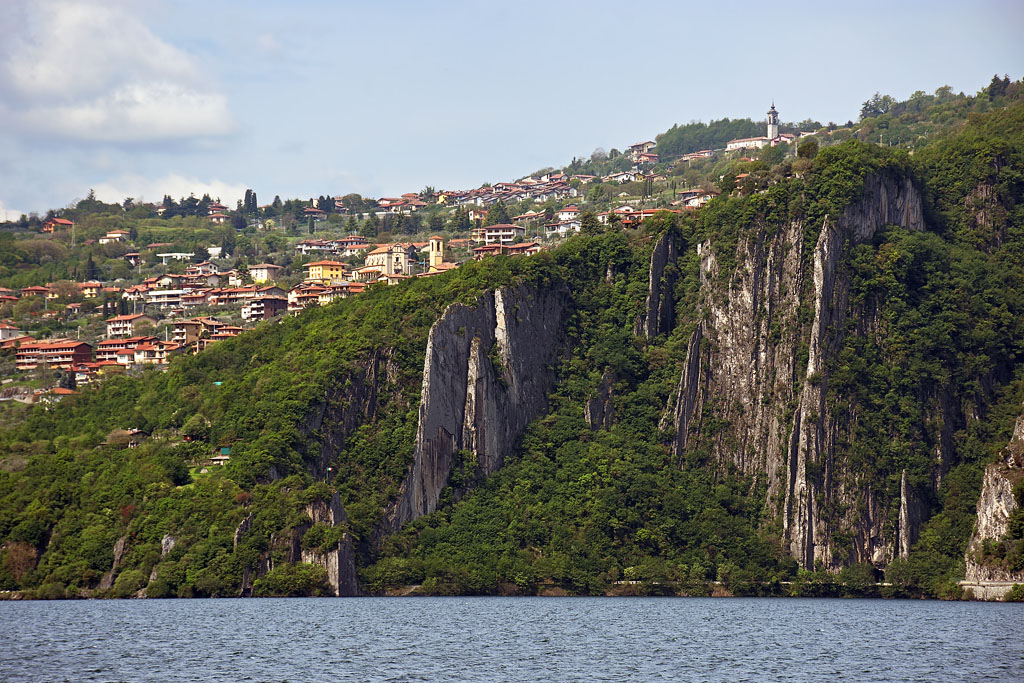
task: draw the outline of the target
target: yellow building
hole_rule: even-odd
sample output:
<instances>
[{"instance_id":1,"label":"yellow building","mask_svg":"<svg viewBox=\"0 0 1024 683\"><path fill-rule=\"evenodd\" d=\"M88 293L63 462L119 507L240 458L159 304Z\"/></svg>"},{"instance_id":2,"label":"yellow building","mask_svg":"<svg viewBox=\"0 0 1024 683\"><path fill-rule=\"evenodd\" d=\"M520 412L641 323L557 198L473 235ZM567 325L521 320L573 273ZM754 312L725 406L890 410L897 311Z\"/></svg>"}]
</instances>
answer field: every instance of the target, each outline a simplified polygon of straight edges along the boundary
<instances>
[{"instance_id":1,"label":"yellow building","mask_svg":"<svg viewBox=\"0 0 1024 683\"><path fill-rule=\"evenodd\" d=\"M395 243L379 246L368 253L365 259L365 266L375 268L383 275L406 274L412 274L410 267L415 261L416 248L409 244Z\"/></svg>"},{"instance_id":2,"label":"yellow building","mask_svg":"<svg viewBox=\"0 0 1024 683\"><path fill-rule=\"evenodd\" d=\"M346 273L346 268L345 264L334 261L319 261L306 264L307 273L306 282L317 282L323 284L330 284L335 281L340 281L345 279Z\"/></svg>"},{"instance_id":3,"label":"yellow building","mask_svg":"<svg viewBox=\"0 0 1024 683\"><path fill-rule=\"evenodd\" d=\"M440 236L434 235L429 240L428 262L431 271L438 271L440 266L444 261L444 251L443 240Z\"/></svg>"}]
</instances>

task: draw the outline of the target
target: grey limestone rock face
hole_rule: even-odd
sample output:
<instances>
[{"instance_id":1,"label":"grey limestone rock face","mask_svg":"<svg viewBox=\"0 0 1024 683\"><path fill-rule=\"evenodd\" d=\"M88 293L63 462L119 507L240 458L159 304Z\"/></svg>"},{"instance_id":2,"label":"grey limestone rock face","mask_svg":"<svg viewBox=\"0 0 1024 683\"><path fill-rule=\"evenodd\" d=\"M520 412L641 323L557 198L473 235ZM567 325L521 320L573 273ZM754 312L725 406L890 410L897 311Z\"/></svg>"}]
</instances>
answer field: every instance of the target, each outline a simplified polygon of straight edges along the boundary
<instances>
[{"instance_id":1,"label":"grey limestone rock face","mask_svg":"<svg viewBox=\"0 0 1024 683\"><path fill-rule=\"evenodd\" d=\"M300 550L299 558L302 562L320 565L326 569L329 583L335 596L346 597L360 595L352 537L346 532L337 547L325 552L314 550ZM312 523L330 526L339 526L347 523L347 517L338 494L334 493L329 501L316 500L307 505L306 513Z\"/></svg>"},{"instance_id":2,"label":"grey limestone rock face","mask_svg":"<svg viewBox=\"0 0 1024 683\"><path fill-rule=\"evenodd\" d=\"M675 303L673 292L677 279L674 267L678 257L678 248L674 236L667 232L661 235L656 242L651 255L648 291L644 310L638 319L634 330L635 334L651 339L671 331L675 323Z\"/></svg>"},{"instance_id":3,"label":"grey limestone rock face","mask_svg":"<svg viewBox=\"0 0 1024 683\"><path fill-rule=\"evenodd\" d=\"M161 557L166 556L174 548L177 543L177 539L173 536L169 534L165 534L161 542Z\"/></svg>"},{"instance_id":4,"label":"grey limestone rock face","mask_svg":"<svg viewBox=\"0 0 1024 683\"><path fill-rule=\"evenodd\" d=\"M561 288L541 291L526 286L505 287L486 294L474 305L452 304L431 329L426 349L414 459L395 503L385 513L383 532L393 531L417 517L434 512L451 473L457 452L465 450L474 453L477 464L476 477L485 477L501 467L529 422L543 412L555 378L554 368L564 341L562 318L568 307L568 296Z\"/></svg>"},{"instance_id":5,"label":"grey limestone rock face","mask_svg":"<svg viewBox=\"0 0 1024 683\"><path fill-rule=\"evenodd\" d=\"M101 578L98 588L102 590L110 589L113 585L116 577L127 546L128 536L123 536L118 538L113 547L113 561L111 569L106 572Z\"/></svg>"},{"instance_id":6,"label":"grey limestone rock face","mask_svg":"<svg viewBox=\"0 0 1024 683\"><path fill-rule=\"evenodd\" d=\"M836 455L840 416L831 415L825 399L828 388L827 360L841 345L849 311L849 277L841 267L848 246L869 240L885 225L894 224L912 230L924 229L920 195L909 179L884 174L866 178L863 195L838 216L825 219L811 253L805 253L803 224L797 219L776 232L756 228L737 244L735 271L723 273L710 244L698 245L705 315L691 336L672 411L673 451L677 456L699 440L710 444L717 466L733 468L768 484L768 513L781 516L790 552L803 567L814 567L816 560L831 568L850 561L886 564L893 557L898 540L914 538L921 519L913 490L904 484L903 523L894 526L898 511L888 511L871 488L861 483ZM832 536L842 530L852 536L852 556L836 557ZM867 335L875 328L875 310L857 311L858 327ZM703 421L709 409L728 427L708 434ZM821 511L831 505L849 510L842 519L826 521ZM800 323L801 306L813 312L809 323ZM806 368L797 360L802 350L806 355ZM807 259L812 266L806 272L802 265Z\"/></svg>"},{"instance_id":7,"label":"grey limestone rock face","mask_svg":"<svg viewBox=\"0 0 1024 683\"><path fill-rule=\"evenodd\" d=\"M372 420L376 414L381 394L398 385L395 379L398 373L390 349L375 349L365 364L348 374L344 381L329 389L324 397L307 416L302 428L302 437L316 436L320 446L319 452L307 454L307 464L312 475L317 478L323 478L331 461L344 449L346 439L359 425Z\"/></svg>"},{"instance_id":8,"label":"grey limestone rock face","mask_svg":"<svg viewBox=\"0 0 1024 683\"><path fill-rule=\"evenodd\" d=\"M975 526L965 554L966 572L965 581L971 583L1024 583L1024 571L1012 572L1000 567L993 567L979 562L984 541L999 541L1008 532L1010 516L1018 507L1013 491L1015 484L1024 478L1024 459L1020 458L1024 450L1024 414L1017 418L1013 435L1001 462L990 464L985 471L982 488L977 504ZM1006 585L997 597L1009 590Z\"/></svg>"},{"instance_id":9,"label":"grey limestone rock face","mask_svg":"<svg viewBox=\"0 0 1024 683\"><path fill-rule=\"evenodd\" d=\"M615 421L615 410L613 401L615 377L610 368L603 373L601 381L595 393L587 402L584 407L585 418L592 429L610 429Z\"/></svg>"}]
</instances>

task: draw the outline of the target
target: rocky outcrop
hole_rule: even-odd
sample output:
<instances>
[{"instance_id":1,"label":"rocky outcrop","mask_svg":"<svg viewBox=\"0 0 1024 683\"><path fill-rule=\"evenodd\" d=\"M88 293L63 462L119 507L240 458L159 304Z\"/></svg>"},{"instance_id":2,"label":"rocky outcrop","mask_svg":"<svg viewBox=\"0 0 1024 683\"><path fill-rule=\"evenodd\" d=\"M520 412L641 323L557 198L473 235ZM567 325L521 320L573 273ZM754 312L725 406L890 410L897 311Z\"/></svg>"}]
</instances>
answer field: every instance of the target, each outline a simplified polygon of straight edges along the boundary
<instances>
[{"instance_id":1,"label":"rocky outcrop","mask_svg":"<svg viewBox=\"0 0 1024 683\"><path fill-rule=\"evenodd\" d=\"M1013 491L1015 485L1024 478L1024 414L1017 419L1013 436L1001 462L991 464L986 468L981 491L977 504L974 530L965 555L966 572L964 584L970 587L975 596L984 599L1000 599L1014 583L1024 584L1024 571L1012 571L985 561L984 550L986 543L997 543L1007 535L1011 515L1018 507Z\"/></svg>"},{"instance_id":2,"label":"rocky outcrop","mask_svg":"<svg viewBox=\"0 0 1024 683\"><path fill-rule=\"evenodd\" d=\"M700 348L703 337L703 327L700 323L692 333L688 342L686 360L677 391L673 424L676 430L675 453L677 457L689 442L690 430L696 416L696 409L701 379L700 366L701 355Z\"/></svg>"},{"instance_id":3,"label":"rocky outcrop","mask_svg":"<svg viewBox=\"0 0 1024 683\"><path fill-rule=\"evenodd\" d=\"M634 331L637 335L652 339L661 334L667 334L673 329L675 322L675 309L674 290L677 277L676 264L678 252L675 235L671 230L660 236L656 242L650 258L649 285L644 310L638 319Z\"/></svg>"},{"instance_id":4,"label":"rocky outcrop","mask_svg":"<svg viewBox=\"0 0 1024 683\"><path fill-rule=\"evenodd\" d=\"M898 545L898 556L902 558L908 557L912 546L917 541L922 515L922 508L913 489L908 484L907 472L904 468L901 475L900 500L897 537Z\"/></svg>"},{"instance_id":5,"label":"rocky outcrop","mask_svg":"<svg viewBox=\"0 0 1024 683\"><path fill-rule=\"evenodd\" d=\"M101 578L98 589L103 590L110 589L113 585L115 580L127 547L128 536L121 536L115 543L113 550L113 561L111 569L106 572Z\"/></svg>"},{"instance_id":6,"label":"rocky outcrop","mask_svg":"<svg viewBox=\"0 0 1024 683\"><path fill-rule=\"evenodd\" d=\"M353 543L350 535L346 530L337 546L326 551L314 549L300 550L298 559L302 562L321 566L326 569L328 581L335 596L356 596L360 594ZM329 501L316 500L306 506L306 513L313 524L321 524L332 527L346 527L348 521L339 496L336 492Z\"/></svg>"},{"instance_id":7,"label":"rocky outcrop","mask_svg":"<svg viewBox=\"0 0 1024 683\"><path fill-rule=\"evenodd\" d=\"M816 560L831 568L849 561L872 561L882 565L893 557L896 510L889 511L876 492L858 482L857 476L834 458L841 425L850 415L832 415L825 401L829 383L827 361L842 342L849 310L849 276L842 266L848 246L871 239L884 225L894 224L916 231L924 228L920 195L909 179L885 174L866 178L863 195L838 216L825 218L812 251L805 253L805 225L799 218L774 231L755 224L737 244L734 267L724 272L710 244L697 245L706 315L691 335L673 409L674 451L678 456L699 441L709 446L716 464L724 470L733 468L768 485L768 514L781 516L790 552L803 567L814 567ZM913 538L920 520L912 489L908 484L905 538ZM854 539L844 557L835 557L832 535L841 529ZM868 307L857 313L858 327L867 335L876 327L875 311ZM825 509L845 510L842 517L826 519Z\"/></svg>"},{"instance_id":8,"label":"rocky outcrop","mask_svg":"<svg viewBox=\"0 0 1024 683\"><path fill-rule=\"evenodd\" d=\"M399 395L397 376L399 372L390 349L375 349L364 364L344 375L309 412L301 428L301 436L305 438L313 437L312 441L319 445L319 451L307 454L307 465L314 478L324 478L330 464L344 448L346 438L360 425L373 419L376 415L382 395L392 386L394 395Z\"/></svg>"},{"instance_id":9,"label":"rocky outcrop","mask_svg":"<svg viewBox=\"0 0 1024 683\"><path fill-rule=\"evenodd\" d=\"M615 411L613 403L615 376L609 367L603 374L599 385L595 393L586 403L584 407L585 418L592 429L610 429L615 421Z\"/></svg>"},{"instance_id":10,"label":"rocky outcrop","mask_svg":"<svg viewBox=\"0 0 1024 683\"><path fill-rule=\"evenodd\" d=\"M239 543L250 530L254 521L255 517L254 513L249 513L237 526L233 536L233 547L237 549Z\"/></svg>"},{"instance_id":11,"label":"rocky outcrop","mask_svg":"<svg viewBox=\"0 0 1024 683\"><path fill-rule=\"evenodd\" d=\"M161 541L161 558L167 555L177 545L177 538L169 534L165 534Z\"/></svg>"},{"instance_id":12,"label":"rocky outcrop","mask_svg":"<svg viewBox=\"0 0 1024 683\"><path fill-rule=\"evenodd\" d=\"M381 532L392 532L411 520L434 511L451 472L457 451L472 451L477 463L475 478L487 476L500 468L530 420L542 413L555 378L554 366L564 339L562 320L569 298L562 289L540 291L524 286L501 288L482 296L476 305L451 304L431 329L426 350L414 458L394 504L386 512Z\"/></svg>"}]
</instances>

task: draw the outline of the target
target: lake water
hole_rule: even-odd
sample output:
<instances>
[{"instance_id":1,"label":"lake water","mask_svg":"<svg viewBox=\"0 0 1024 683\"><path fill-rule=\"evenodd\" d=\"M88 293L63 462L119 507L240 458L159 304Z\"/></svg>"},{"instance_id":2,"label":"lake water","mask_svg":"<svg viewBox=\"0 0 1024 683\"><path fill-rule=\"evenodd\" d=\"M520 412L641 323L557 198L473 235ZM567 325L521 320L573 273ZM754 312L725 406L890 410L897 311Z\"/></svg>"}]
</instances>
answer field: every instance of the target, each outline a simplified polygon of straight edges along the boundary
<instances>
[{"instance_id":1,"label":"lake water","mask_svg":"<svg viewBox=\"0 0 1024 683\"><path fill-rule=\"evenodd\" d=\"M1024 681L1024 605L907 601L796 599L486 598L365 598L352 599L0 602L0 681L477 681L484 680L535 681Z\"/></svg>"}]
</instances>

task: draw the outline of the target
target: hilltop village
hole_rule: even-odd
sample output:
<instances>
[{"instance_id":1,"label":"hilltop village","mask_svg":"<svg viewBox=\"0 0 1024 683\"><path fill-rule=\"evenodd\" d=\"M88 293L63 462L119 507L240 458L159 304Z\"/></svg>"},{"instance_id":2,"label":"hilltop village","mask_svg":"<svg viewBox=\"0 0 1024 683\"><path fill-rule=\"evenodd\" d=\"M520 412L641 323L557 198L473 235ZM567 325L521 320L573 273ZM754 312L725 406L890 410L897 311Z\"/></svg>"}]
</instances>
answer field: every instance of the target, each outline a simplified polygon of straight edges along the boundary
<instances>
[{"instance_id":1,"label":"hilltop village","mask_svg":"<svg viewBox=\"0 0 1024 683\"><path fill-rule=\"evenodd\" d=\"M101 203L91 194L71 208L6 224L40 266L30 270L30 259L14 265L12 282L43 273L62 273L55 261L74 262L65 268L66 277L0 289L0 400L54 401L108 375L164 368L176 354L194 353L256 325L362 293L368 287L439 275L469 261L500 255L531 256L581 231L600 231L611 225L631 230L658 212L697 212L722 191L753 191L769 181L768 167L797 154L797 140L816 133L782 131L774 102L764 124L732 122L732 130L750 131L760 125L765 135L732 138L719 147L660 156L656 141L643 141L609 153L597 150L588 161L576 160L562 170L547 169L511 182L500 182L462 191L431 189L373 200L350 194L259 205L251 190L233 209L208 195L146 204L127 198L121 205ZM822 127L816 137L827 145L834 132Z\"/></svg>"}]
</instances>

